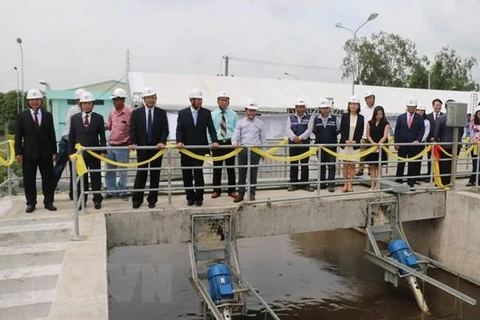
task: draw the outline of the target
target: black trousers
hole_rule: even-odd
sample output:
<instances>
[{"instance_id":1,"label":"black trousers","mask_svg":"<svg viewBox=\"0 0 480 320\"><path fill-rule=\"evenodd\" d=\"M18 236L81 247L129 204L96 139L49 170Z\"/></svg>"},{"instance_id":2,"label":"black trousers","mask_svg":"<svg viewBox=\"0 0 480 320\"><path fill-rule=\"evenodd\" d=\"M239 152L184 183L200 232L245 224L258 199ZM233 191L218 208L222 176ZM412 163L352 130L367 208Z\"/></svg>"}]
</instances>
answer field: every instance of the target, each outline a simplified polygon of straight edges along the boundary
<instances>
[{"instance_id":1,"label":"black trousers","mask_svg":"<svg viewBox=\"0 0 480 320\"><path fill-rule=\"evenodd\" d=\"M421 163L421 159L416 160L408 162L408 171L407 176L408 174L407 182L410 187L414 187L416 178L411 178L412 176L416 176L420 175ZM424 146L400 146L398 150L398 157L407 157L409 158L414 156L421 152ZM402 183L402 177L404 176L405 162L399 160L397 166L396 176L397 178L397 182Z\"/></svg>"},{"instance_id":2,"label":"black trousers","mask_svg":"<svg viewBox=\"0 0 480 320\"><path fill-rule=\"evenodd\" d=\"M439 168L440 171L442 184L445 185L450 184L451 180L452 160L452 158L444 154L443 151L439 151L440 155ZM443 148L447 153L452 154L452 148L444 145ZM457 156L460 151L460 148L458 148L457 152Z\"/></svg>"},{"instance_id":3,"label":"black trousers","mask_svg":"<svg viewBox=\"0 0 480 320\"><path fill-rule=\"evenodd\" d=\"M84 191L101 191L101 172L90 172L83 175L84 183ZM84 160L87 168L91 170L97 170L101 168L100 160L93 157L87 154L84 154ZM102 193L94 193L93 196L93 203L101 203L103 199ZM80 182L78 185L78 194L80 197ZM86 202L88 198L88 195L84 195L84 201ZM91 188L90 187L89 181L88 177L90 176Z\"/></svg>"},{"instance_id":4,"label":"black trousers","mask_svg":"<svg viewBox=\"0 0 480 320\"><path fill-rule=\"evenodd\" d=\"M222 172L223 162L227 166L235 166L235 157L231 157L222 161L213 161L213 167L214 165L212 183L214 187L214 192L220 193L222 192L221 185ZM236 181L235 172L235 168L227 168L228 184L228 194L235 192L235 179ZM233 148L222 148L218 149L212 149L212 156L215 157L222 156L231 152L235 149ZM219 145L231 145L231 141L232 140L228 139L224 141L219 141Z\"/></svg>"},{"instance_id":5,"label":"black trousers","mask_svg":"<svg viewBox=\"0 0 480 320\"><path fill-rule=\"evenodd\" d=\"M260 160L260 156L256 153L250 151L250 195L255 197L257 186L256 188L257 181L258 165ZM238 156L238 166L246 166L248 163L248 153L247 149L243 149ZM248 168L246 167L240 167L239 170L239 185L245 185L246 181ZM239 187L239 195L244 196L246 191L246 187Z\"/></svg>"},{"instance_id":6,"label":"black trousers","mask_svg":"<svg viewBox=\"0 0 480 320\"><path fill-rule=\"evenodd\" d=\"M332 186L334 185L335 173L335 156L332 155L328 153L322 149L318 154L319 158L320 163L321 161L320 170L320 180L322 181L321 186L325 186L327 185ZM328 168L328 180L331 182L325 183L322 182L325 181L327 168ZM331 150L335 152L337 151L335 150L329 149Z\"/></svg>"},{"instance_id":7,"label":"black trousers","mask_svg":"<svg viewBox=\"0 0 480 320\"><path fill-rule=\"evenodd\" d=\"M477 184L480 185L480 172L477 179L477 165L478 159L477 161L477 156L472 153L472 164L473 165L472 170L472 174L469 179L469 182L473 184L475 184L476 179L477 181Z\"/></svg>"},{"instance_id":8,"label":"black trousers","mask_svg":"<svg viewBox=\"0 0 480 320\"><path fill-rule=\"evenodd\" d=\"M141 168L151 168L148 170L137 171L134 183L134 189L145 189L148 173L150 173L150 180L149 189L156 189L159 187L160 169L162 165L162 161L163 155L147 164L138 167ZM142 150L141 154L137 156L137 161L139 162L147 160L151 158L158 153L158 150ZM137 191L132 193L132 202L140 204L143 203L144 195L144 191ZM158 200L158 190L150 190L147 199L148 203L155 204Z\"/></svg>"},{"instance_id":9,"label":"black trousers","mask_svg":"<svg viewBox=\"0 0 480 320\"><path fill-rule=\"evenodd\" d=\"M37 191L36 184L37 166L40 171L42 183L42 191L44 195L44 204L46 205L53 204L54 198L54 186L53 163L52 156L47 157L40 157L37 159L27 159L23 158L22 168L24 188L25 190L26 204L29 205L35 206L37 202Z\"/></svg>"},{"instance_id":10,"label":"black trousers","mask_svg":"<svg viewBox=\"0 0 480 320\"><path fill-rule=\"evenodd\" d=\"M203 167L203 161L194 159L187 156L181 153L181 161L183 184L185 188L193 187L194 181L196 189L191 189L185 190L186 196L187 201L203 201L204 190L203 187L205 186L203 172L203 168L193 169L191 168L187 169L183 169L183 167Z\"/></svg>"},{"instance_id":11,"label":"black trousers","mask_svg":"<svg viewBox=\"0 0 480 320\"><path fill-rule=\"evenodd\" d=\"M298 181L299 162L301 169L301 173L300 182L304 182L307 186L309 179L309 168L308 164L309 160L309 156L305 158L300 160L290 162L291 166L290 167L290 182L294 183ZM309 147L293 147L289 149L289 156L296 156L304 153L309 151ZM299 186L301 185L296 185Z\"/></svg>"}]
</instances>

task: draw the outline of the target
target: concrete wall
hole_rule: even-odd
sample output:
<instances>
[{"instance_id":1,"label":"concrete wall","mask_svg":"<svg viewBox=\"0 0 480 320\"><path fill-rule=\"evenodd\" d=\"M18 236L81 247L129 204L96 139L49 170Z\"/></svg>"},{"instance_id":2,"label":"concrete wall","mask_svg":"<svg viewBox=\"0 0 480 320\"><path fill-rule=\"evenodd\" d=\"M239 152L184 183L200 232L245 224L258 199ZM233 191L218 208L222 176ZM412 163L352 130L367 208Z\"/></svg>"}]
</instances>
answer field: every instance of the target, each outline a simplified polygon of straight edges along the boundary
<instances>
[{"instance_id":1,"label":"concrete wall","mask_svg":"<svg viewBox=\"0 0 480 320\"><path fill-rule=\"evenodd\" d=\"M396 195L383 194L378 196L367 195L331 197L266 204L253 204L240 207L232 206L209 208L140 211L112 212L106 214L108 247L131 245L143 245L150 244L188 242L190 238L190 218L191 214L224 213L235 213L237 237L254 237L339 229L365 226L367 206L369 202L398 200ZM429 193L415 193L398 196L403 221L413 221L443 217L445 213L445 192L438 191Z\"/></svg>"}]
</instances>

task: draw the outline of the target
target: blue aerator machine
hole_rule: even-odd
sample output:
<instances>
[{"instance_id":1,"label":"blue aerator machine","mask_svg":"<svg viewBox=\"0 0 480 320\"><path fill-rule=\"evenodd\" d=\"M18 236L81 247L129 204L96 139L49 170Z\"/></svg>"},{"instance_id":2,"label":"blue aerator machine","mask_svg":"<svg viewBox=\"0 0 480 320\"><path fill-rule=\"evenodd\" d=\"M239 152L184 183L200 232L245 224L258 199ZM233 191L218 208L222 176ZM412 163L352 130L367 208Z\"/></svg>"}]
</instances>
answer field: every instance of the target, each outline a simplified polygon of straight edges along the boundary
<instances>
[{"instance_id":1,"label":"blue aerator machine","mask_svg":"<svg viewBox=\"0 0 480 320\"><path fill-rule=\"evenodd\" d=\"M393 258L399 262L411 268L416 269L420 268L419 267L417 259L404 240L394 240L390 242L388 247L388 251ZM400 274L406 274L405 270L400 270Z\"/></svg>"},{"instance_id":2,"label":"blue aerator machine","mask_svg":"<svg viewBox=\"0 0 480 320\"><path fill-rule=\"evenodd\" d=\"M209 267L207 274L209 285L210 293L211 297L215 304L219 304L225 301L230 301L234 299L234 289L233 287L231 273L227 265L219 263L220 264L215 264Z\"/></svg>"}]
</instances>

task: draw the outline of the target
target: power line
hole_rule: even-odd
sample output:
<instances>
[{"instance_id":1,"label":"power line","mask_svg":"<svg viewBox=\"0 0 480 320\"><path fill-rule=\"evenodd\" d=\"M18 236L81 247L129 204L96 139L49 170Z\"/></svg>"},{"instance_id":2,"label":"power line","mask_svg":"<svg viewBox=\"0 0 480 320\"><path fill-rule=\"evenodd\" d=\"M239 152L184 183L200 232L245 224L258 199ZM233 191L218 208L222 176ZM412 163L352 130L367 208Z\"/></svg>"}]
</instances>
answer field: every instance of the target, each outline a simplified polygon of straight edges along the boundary
<instances>
[{"instance_id":1,"label":"power line","mask_svg":"<svg viewBox=\"0 0 480 320\"><path fill-rule=\"evenodd\" d=\"M101 98L104 94L108 92L119 83L127 77L127 74L125 74L122 78L118 80L114 83L108 88L99 96L95 99L97 99Z\"/></svg>"},{"instance_id":2,"label":"power line","mask_svg":"<svg viewBox=\"0 0 480 320\"><path fill-rule=\"evenodd\" d=\"M231 60L235 60L243 62L251 63L256 64L260 64L276 66L287 67L308 68L312 68L328 70L341 70L341 68L337 67L327 67L311 65L305 65L293 64L278 62L269 61L261 60L249 59L237 57L229 56L230 61Z\"/></svg>"}]
</instances>

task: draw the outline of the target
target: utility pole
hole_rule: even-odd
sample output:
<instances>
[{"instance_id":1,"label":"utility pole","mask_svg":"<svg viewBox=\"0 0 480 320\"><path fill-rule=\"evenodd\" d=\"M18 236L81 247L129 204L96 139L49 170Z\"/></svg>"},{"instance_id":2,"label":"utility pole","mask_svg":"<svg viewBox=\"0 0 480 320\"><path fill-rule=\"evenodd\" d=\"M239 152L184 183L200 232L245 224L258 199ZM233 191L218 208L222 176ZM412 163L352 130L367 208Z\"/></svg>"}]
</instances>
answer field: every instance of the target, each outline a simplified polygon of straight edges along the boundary
<instances>
[{"instance_id":1,"label":"utility pole","mask_svg":"<svg viewBox=\"0 0 480 320\"><path fill-rule=\"evenodd\" d=\"M224 76L228 76L229 66L229 58L228 54L226 54L222 57L225 61L224 72Z\"/></svg>"},{"instance_id":2,"label":"utility pole","mask_svg":"<svg viewBox=\"0 0 480 320\"><path fill-rule=\"evenodd\" d=\"M127 76L130 71L130 62L131 64L130 57L130 49L127 49L126 54L126 70Z\"/></svg>"}]
</instances>

